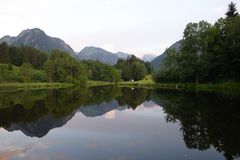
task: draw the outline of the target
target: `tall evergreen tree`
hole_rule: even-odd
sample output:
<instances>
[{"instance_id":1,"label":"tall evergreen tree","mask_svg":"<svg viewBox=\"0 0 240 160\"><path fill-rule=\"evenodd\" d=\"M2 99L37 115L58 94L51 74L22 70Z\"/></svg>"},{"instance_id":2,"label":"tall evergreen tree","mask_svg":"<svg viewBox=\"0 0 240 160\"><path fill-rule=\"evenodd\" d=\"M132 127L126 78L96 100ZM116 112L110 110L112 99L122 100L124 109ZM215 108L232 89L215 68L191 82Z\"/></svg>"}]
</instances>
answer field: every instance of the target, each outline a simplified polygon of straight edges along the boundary
<instances>
[{"instance_id":1,"label":"tall evergreen tree","mask_svg":"<svg viewBox=\"0 0 240 160\"><path fill-rule=\"evenodd\" d=\"M236 8L236 4L232 2L228 5L228 10L226 14L227 18L235 17L239 15Z\"/></svg>"}]
</instances>

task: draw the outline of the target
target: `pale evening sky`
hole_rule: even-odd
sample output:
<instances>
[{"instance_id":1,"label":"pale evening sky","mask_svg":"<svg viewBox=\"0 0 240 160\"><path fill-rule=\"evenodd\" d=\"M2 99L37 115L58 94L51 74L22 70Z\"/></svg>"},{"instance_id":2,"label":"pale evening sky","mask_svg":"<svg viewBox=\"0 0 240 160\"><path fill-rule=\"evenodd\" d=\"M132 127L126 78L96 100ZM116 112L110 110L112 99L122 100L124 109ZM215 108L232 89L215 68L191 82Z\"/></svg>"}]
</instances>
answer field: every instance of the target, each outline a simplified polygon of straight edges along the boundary
<instances>
[{"instance_id":1,"label":"pale evening sky","mask_svg":"<svg viewBox=\"0 0 240 160\"><path fill-rule=\"evenodd\" d=\"M182 38L183 31L187 23L192 22L197 22L201 20L206 20L212 23L224 15L227 9L227 5L232 1L228 0L43 0L39 1L33 0L1 0L0 11L0 23L1 21L0 37L6 35L15 36L19 34L22 30L30 28L39 28L45 31L48 35L61 38L72 47L75 51L79 51L86 46L97 46L113 52L121 51L134 54L140 57L144 54L152 54L159 55L169 46ZM240 1L233 0L238 6L239 11Z\"/></svg>"}]
</instances>

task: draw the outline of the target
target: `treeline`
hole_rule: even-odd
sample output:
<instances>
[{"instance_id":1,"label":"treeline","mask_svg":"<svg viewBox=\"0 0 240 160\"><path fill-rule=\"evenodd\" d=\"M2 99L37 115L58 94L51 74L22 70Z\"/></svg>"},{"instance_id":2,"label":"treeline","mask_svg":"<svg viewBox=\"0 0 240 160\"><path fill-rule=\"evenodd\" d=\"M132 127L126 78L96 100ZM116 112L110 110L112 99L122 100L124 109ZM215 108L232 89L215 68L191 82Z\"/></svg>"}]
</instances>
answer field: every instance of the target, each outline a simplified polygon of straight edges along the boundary
<instances>
[{"instance_id":1,"label":"treeline","mask_svg":"<svg viewBox=\"0 0 240 160\"><path fill-rule=\"evenodd\" d=\"M48 57L46 53L42 52L41 51L31 47L23 46L17 47L13 46L9 46L6 42L4 42L0 44L0 63L11 64L15 66L22 66L23 63L27 63L31 64L34 68L40 69L43 68L44 64Z\"/></svg>"},{"instance_id":2,"label":"treeline","mask_svg":"<svg viewBox=\"0 0 240 160\"><path fill-rule=\"evenodd\" d=\"M98 81L105 81L117 83L119 82L121 78L120 71L115 68L112 66L102 63L98 61L86 60L85 60L81 62L87 66L88 79Z\"/></svg>"},{"instance_id":3,"label":"treeline","mask_svg":"<svg viewBox=\"0 0 240 160\"><path fill-rule=\"evenodd\" d=\"M232 2L228 5L228 10L225 18L221 18L213 25L205 21L202 21L198 23L189 23L185 29L180 51L176 53L176 50L171 49L167 49L167 56L164 62L159 71L153 73L153 77L156 82L187 82L206 83L211 82L213 83L227 81L240 81L240 17L236 9L236 5Z\"/></svg>"},{"instance_id":4,"label":"treeline","mask_svg":"<svg viewBox=\"0 0 240 160\"><path fill-rule=\"evenodd\" d=\"M51 51L50 53L46 53L31 47L23 46L18 47L10 46L4 42L0 45L0 82L59 82L79 84L86 84L88 79L92 80L103 81L116 82L120 81L121 77L120 73L117 69L112 66L106 65L99 62L93 61L87 61L81 62L68 54L67 53L56 50Z\"/></svg>"},{"instance_id":5,"label":"treeline","mask_svg":"<svg viewBox=\"0 0 240 160\"><path fill-rule=\"evenodd\" d=\"M35 69L31 66L32 65L28 63L24 63L19 67L15 66L11 64L0 64L0 82L46 82L47 80L47 78L45 72L42 70Z\"/></svg>"},{"instance_id":6,"label":"treeline","mask_svg":"<svg viewBox=\"0 0 240 160\"><path fill-rule=\"evenodd\" d=\"M126 59L119 59L117 65L113 66L108 65L102 63L98 61L92 61L90 60L80 61L66 53L56 50L51 51L50 53L46 53L34 48L25 46L10 46L4 42L0 46L0 82L59 82L79 84L86 84L87 80L102 81L112 82L117 83L121 81L138 80L143 79L146 74L150 74L151 70L150 63L146 63L134 56L131 56Z\"/></svg>"},{"instance_id":7,"label":"treeline","mask_svg":"<svg viewBox=\"0 0 240 160\"><path fill-rule=\"evenodd\" d=\"M121 79L125 81L134 80L134 81L143 79L146 75L151 73L151 64L149 62L145 62L136 57L137 56L131 55L133 56L128 56L127 59L119 59L115 67L120 70L121 74Z\"/></svg>"}]
</instances>

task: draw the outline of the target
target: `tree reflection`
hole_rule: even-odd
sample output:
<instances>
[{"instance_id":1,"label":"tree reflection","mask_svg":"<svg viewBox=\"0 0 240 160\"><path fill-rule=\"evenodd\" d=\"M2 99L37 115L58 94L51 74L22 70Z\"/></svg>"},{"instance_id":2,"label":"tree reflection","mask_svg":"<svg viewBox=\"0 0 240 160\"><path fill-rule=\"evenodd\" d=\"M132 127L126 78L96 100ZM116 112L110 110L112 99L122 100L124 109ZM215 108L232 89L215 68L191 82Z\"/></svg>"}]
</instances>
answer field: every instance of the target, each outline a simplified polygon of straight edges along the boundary
<instances>
[{"instance_id":1,"label":"tree reflection","mask_svg":"<svg viewBox=\"0 0 240 160\"><path fill-rule=\"evenodd\" d=\"M121 96L117 97L117 102L118 100L119 105L124 106L128 106L126 107L131 108L135 110L138 106L142 104L144 101L152 99L151 98L151 91L147 89L139 88L122 88L121 91Z\"/></svg>"},{"instance_id":2,"label":"tree reflection","mask_svg":"<svg viewBox=\"0 0 240 160\"><path fill-rule=\"evenodd\" d=\"M119 88L112 86L107 86L103 87L83 88L70 89L48 90L35 90L13 91L0 91L0 127L4 127L8 131L20 130L28 136L35 137L44 137L51 129L62 126L73 117L76 112L82 112L85 116L94 117L103 115L108 112L114 110L123 110L127 108L132 108L134 109L142 103L148 98L150 98L150 91L139 89L134 90L125 88Z\"/></svg>"},{"instance_id":3,"label":"tree reflection","mask_svg":"<svg viewBox=\"0 0 240 160\"><path fill-rule=\"evenodd\" d=\"M240 103L239 96L229 96L213 93L198 93L170 91L157 90L153 92L152 97L154 101L163 107L166 114L167 114L166 118L167 122L175 123L176 122L180 122L182 134L185 142L188 148L195 149L204 150L209 149L212 145L218 152L222 152L227 159L232 159L235 157L240 155L240 107L239 109Z\"/></svg>"}]
</instances>

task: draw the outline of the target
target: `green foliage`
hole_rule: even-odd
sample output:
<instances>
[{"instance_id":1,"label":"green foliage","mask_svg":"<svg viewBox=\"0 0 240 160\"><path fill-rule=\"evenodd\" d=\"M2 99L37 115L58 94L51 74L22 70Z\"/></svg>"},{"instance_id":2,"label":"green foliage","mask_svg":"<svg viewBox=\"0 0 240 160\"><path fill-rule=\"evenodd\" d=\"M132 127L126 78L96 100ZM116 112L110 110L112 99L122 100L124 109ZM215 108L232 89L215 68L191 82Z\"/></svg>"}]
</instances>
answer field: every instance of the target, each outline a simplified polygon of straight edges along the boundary
<instances>
[{"instance_id":1,"label":"green foliage","mask_svg":"<svg viewBox=\"0 0 240 160\"><path fill-rule=\"evenodd\" d=\"M43 67L44 62L47 60L47 54L40 51L34 48L25 46L16 47L14 46L8 46L8 44L4 42L0 44L0 63L10 63L16 66L22 66L23 63L28 63L32 65L34 69L35 68L38 69L42 69Z\"/></svg>"},{"instance_id":2,"label":"green foliage","mask_svg":"<svg viewBox=\"0 0 240 160\"><path fill-rule=\"evenodd\" d=\"M41 70L33 69L31 65L26 63L24 63L21 67L17 67L10 64L0 64L0 82L46 82L46 76L45 72Z\"/></svg>"},{"instance_id":3,"label":"green foliage","mask_svg":"<svg viewBox=\"0 0 240 160\"><path fill-rule=\"evenodd\" d=\"M178 54L176 53L175 49L167 49L165 53L166 53L166 57L161 68L158 72L154 72L153 75L152 74L154 80L158 82L165 82L178 81L179 77L177 67Z\"/></svg>"},{"instance_id":4,"label":"green foliage","mask_svg":"<svg viewBox=\"0 0 240 160\"><path fill-rule=\"evenodd\" d=\"M88 77L90 80L99 81L104 81L118 83L120 81L121 77L120 72L112 66L102 63L98 61L97 61L86 60L81 62L83 63L87 66L88 70Z\"/></svg>"},{"instance_id":5,"label":"green foliage","mask_svg":"<svg viewBox=\"0 0 240 160\"><path fill-rule=\"evenodd\" d=\"M117 65L116 63L116 68L120 70L121 72L121 76L124 81L134 80L136 80L134 81L143 79L148 72L149 72L150 68L150 66L148 62L147 64L136 57L132 55L132 56L127 58L126 60L122 59L119 59Z\"/></svg>"},{"instance_id":6,"label":"green foliage","mask_svg":"<svg viewBox=\"0 0 240 160\"><path fill-rule=\"evenodd\" d=\"M228 16L226 19L222 18L217 21L214 25L212 25L204 21L200 21L199 23L190 23L186 26L183 37L181 49L178 53L174 53L174 51L168 50L167 56L164 63L161 67L159 71L153 73L153 77L156 82L174 82L203 83L229 81L240 81L240 18L236 11L234 11L235 16Z\"/></svg>"},{"instance_id":7,"label":"green foliage","mask_svg":"<svg viewBox=\"0 0 240 160\"><path fill-rule=\"evenodd\" d=\"M87 80L86 66L81 63L69 55L67 53L56 50L52 51L49 57L49 58L45 64L44 68L47 74L47 78L49 82L62 82L78 84L85 85Z\"/></svg>"},{"instance_id":8,"label":"green foliage","mask_svg":"<svg viewBox=\"0 0 240 160\"><path fill-rule=\"evenodd\" d=\"M20 68L22 82L30 82L32 78L33 73L33 69L31 65L32 64L25 63L24 62Z\"/></svg>"},{"instance_id":9,"label":"green foliage","mask_svg":"<svg viewBox=\"0 0 240 160\"><path fill-rule=\"evenodd\" d=\"M10 58L9 47L7 43L5 42L4 42L0 44L0 63L9 63L10 62Z\"/></svg>"},{"instance_id":10,"label":"green foliage","mask_svg":"<svg viewBox=\"0 0 240 160\"><path fill-rule=\"evenodd\" d=\"M121 78L120 72L118 70L114 69L112 69L110 73L112 76L112 81L116 84L120 82Z\"/></svg>"}]
</instances>

